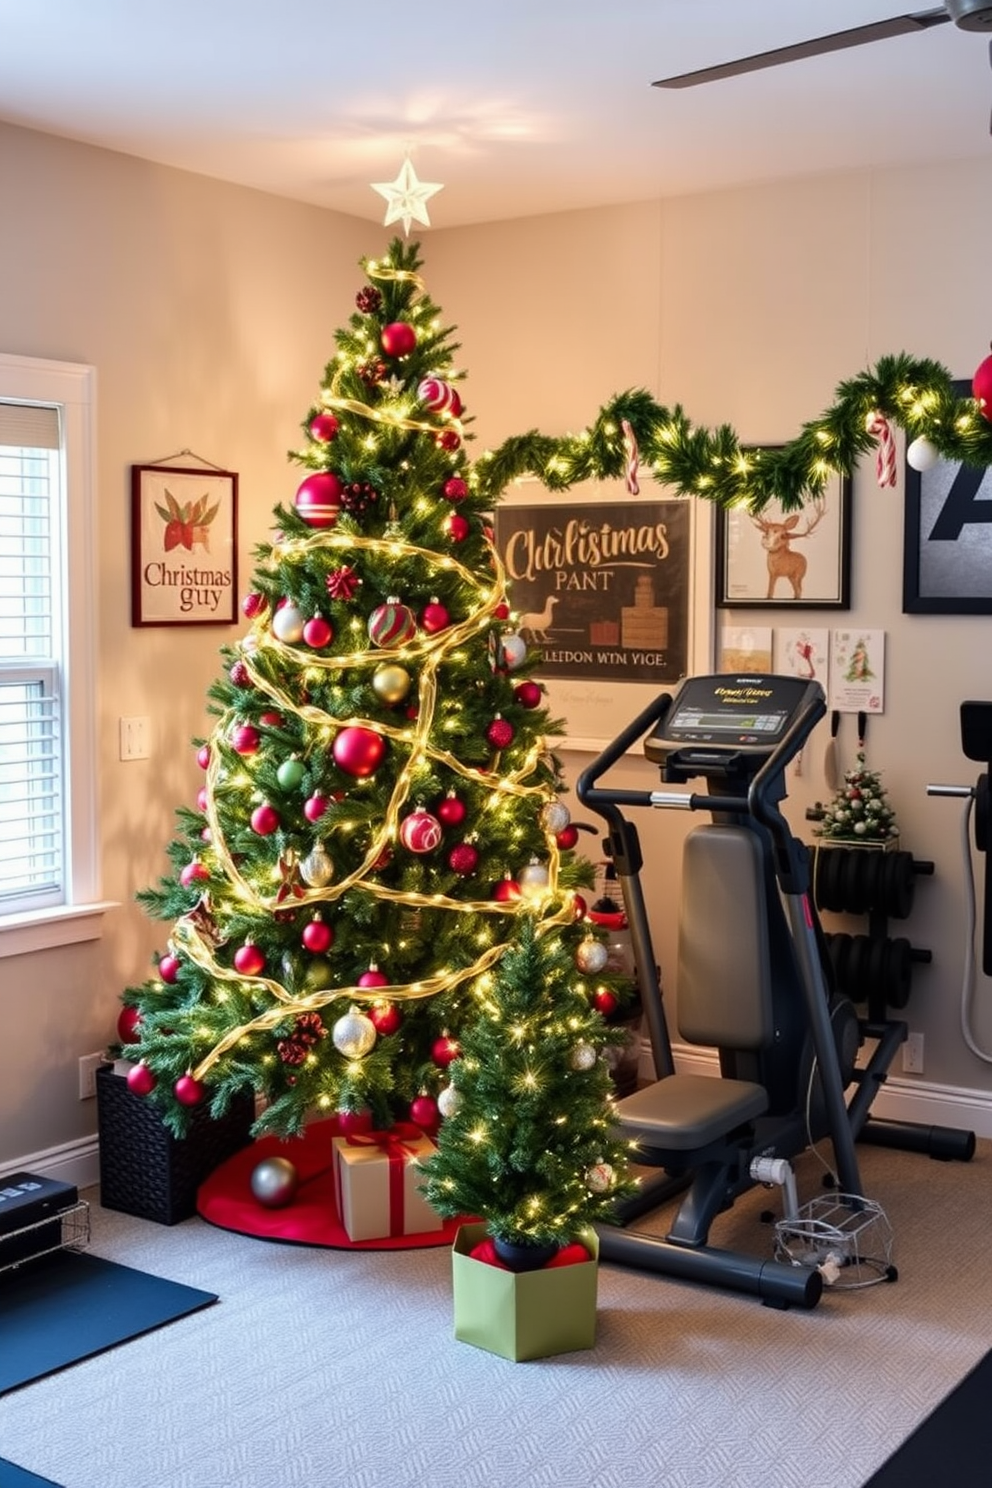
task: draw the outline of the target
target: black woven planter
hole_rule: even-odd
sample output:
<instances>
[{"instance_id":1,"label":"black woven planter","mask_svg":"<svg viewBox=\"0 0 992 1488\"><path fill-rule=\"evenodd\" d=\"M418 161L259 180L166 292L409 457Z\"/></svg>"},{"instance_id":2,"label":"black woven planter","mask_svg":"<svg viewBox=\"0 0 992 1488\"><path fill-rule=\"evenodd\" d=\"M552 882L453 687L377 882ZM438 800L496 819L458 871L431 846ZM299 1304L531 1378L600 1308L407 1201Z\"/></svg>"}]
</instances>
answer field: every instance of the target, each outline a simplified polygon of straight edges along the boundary
<instances>
[{"instance_id":1,"label":"black woven planter","mask_svg":"<svg viewBox=\"0 0 992 1488\"><path fill-rule=\"evenodd\" d=\"M206 1106L194 1108L188 1134L179 1140L167 1129L153 1103L129 1091L126 1078L104 1065L96 1073L99 1135L100 1202L103 1207L171 1226L195 1214L198 1187L213 1170L251 1141L250 1128L255 1118L254 1099L250 1094L235 1100L223 1118L212 1118Z\"/></svg>"}]
</instances>

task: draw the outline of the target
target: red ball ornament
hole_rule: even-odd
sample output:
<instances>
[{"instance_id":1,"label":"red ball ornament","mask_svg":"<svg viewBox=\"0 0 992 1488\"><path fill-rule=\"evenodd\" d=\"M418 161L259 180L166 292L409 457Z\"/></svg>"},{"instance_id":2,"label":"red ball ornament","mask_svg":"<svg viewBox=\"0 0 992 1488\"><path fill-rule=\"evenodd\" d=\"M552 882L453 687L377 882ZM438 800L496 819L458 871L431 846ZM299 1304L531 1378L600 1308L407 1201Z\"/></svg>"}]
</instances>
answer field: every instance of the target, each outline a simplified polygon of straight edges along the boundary
<instances>
[{"instance_id":1,"label":"red ball ornament","mask_svg":"<svg viewBox=\"0 0 992 1488\"><path fill-rule=\"evenodd\" d=\"M209 746L203 744L198 750L196 755L197 763L201 769L206 770L209 768L211 758L210 753Z\"/></svg>"},{"instance_id":2,"label":"red ball ornament","mask_svg":"<svg viewBox=\"0 0 992 1488\"><path fill-rule=\"evenodd\" d=\"M177 1079L174 1089L175 1098L183 1105L191 1107L200 1104L206 1095L206 1087L199 1081L193 1078L189 1073Z\"/></svg>"},{"instance_id":3,"label":"red ball ornament","mask_svg":"<svg viewBox=\"0 0 992 1488\"><path fill-rule=\"evenodd\" d=\"M515 732L513 725L507 720L499 716L488 726L486 733L487 740L494 748L502 750L512 742Z\"/></svg>"},{"instance_id":4,"label":"red ball ornament","mask_svg":"<svg viewBox=\"0 0 992 1488\"><path fill-rule=\"evenodd\" d=\"M542 689L538 683L528 680L517 685L514 690L514 697L520 706L529 709L537 708L542 702Z\"/></svg>"},{"instance_id":5,"label":"red ball ornament","mask_svg":"<svg viewBox=\"0 0 992 1488\"><path fill-rule=\"evenodd\" d=\"M182 868L180 875L180 882L183 887L189 887L197 882L208 880L210 876L207 868L198 860L193 860Z\"/></svg>"},{"instance_id":6,"label":"red ball ornament","mask_svg":"<svg viewBox=\"0 0 992 1488\"><path fill-rule=\"evenodd\" d=\"M988 420L992 421L992 355L986 357L976 370L973 378L972 387L973 394L978 402L982 416Z\"/></svg>"},{"instance_id":7,"label":"red ball ornament","mask_svg":"<svg viewBox=\"0 0 992 1488\"><path fill-rule=\"evenodd\" d=\"M435 1131L441 1122L436 1100L427 1094L421 1093L412 1102L410 1108L410 1120L424 1131Z\"/></svg>"},{"instance_id":8,"label":"red ball ornament","mask_svg":"<svg viewBox=\"0 0 992 1488\"><path fill-rule=\"evenodd\" d=\"M447 796L440 801L436 808L436 814L439 820L446 826L459 826L464 820L467 813L466 805L454 792L450 792Z\"/></svg>"},{"instance_id":9,"label":"red ball ornament","mask_svg":"<svg viewBox=\"0 0 992 1488\"><path fill-rule=\"evenodd\" d=\"M380 337L380 341L383 352L391 358L399 358L410 354L415 348L417 341L416 333L413 327L405 322L400 321L388 324L383 327Z\"/></svg>"},{"instance_id":10,"label":"red ball ornament","mask_svg":"<svg viewBox=\"0 0 992 1488\"><path fill-rule=\"evenodd\" d=\"M389 985L389 979L375 964L371 964L368 969L359 976L357 986L361 988L375 988Z\"/></svg>"},{"instance_id":11,"label":"red ball ornament","mask_svg":"<svg viewBox=\"0 0 992 1488\"><path fill-rule=\"evenodd\" d=\"M141 1017L140 1011L132 1006L125 1005L121 1010L117 1022L117 1032L119 1040L124 1044L131 1044L139 1041Z\"/></svg>"},{"instance_id":12,"label":"red ball ornament","mask_svg":"<svg viewBox=\"0 0 992 1488\"><path fill-rule=\"evenodd\" d=\"M304 802L303 811L307 820L314 824L324 814L330 804L328 798L319 793L315 793Z\"/></svg>"},{"instance_id":13,"label":"red ball ornament","mask_svg":"<svg viewBox=\"0 0 992 1488\"><path fill-rule=\"evenodd\" d=\"M522 891L520 885L511 876L507 875L493 886L491 896L496 902L508 903L521 899Z\"/></svg>"},{"instance_id":14,"label":"red ball ornament","mask_svg":"<svg viewBox=\"0 0 992 1488\"><path fill-rule=\"evenodd\" d=\"M284 721L282 716L278 711L272 710L268 710L260 715L259 719L259 723L267 727L278 728L282 727Z\"/></svg>"},{"instance_id":15,"label":"red ball ornament","mask_svg":"<svg viewBox=\"0 0 992 1488\"><path fill-rule=\"evenodd\" d=\"M460 1057L461 1051L457 1041L445 1035L433 1042L431 1053L431 1057L434 1063L442 1068L446 1068Z\"/></svg>"},{"instance_id":16,"label":"red ball ornament","mask_svg":"<svg viewBox=\"0 0 992 1488\"><path fill-rule=\"evenodd\" d=\"M342 1136L357 1135L366 1135L374 1129L373 1115L370 1109L366 1107L356 1111L338 1111L337 1116L337 1127Z\"/></svg>"},{"instance_id":17,"label":"red ball ornament","mask_svg":"<svg viewBox=\"0 0 992 1488\"><path fill-rule=\"evenodd\" d=\"M330 413L322 412L314 416L309 425L309 433L314 440L323 443L328 443L333 440L339 429L338 419Z\"/></svg>"},{"instance_id":18,"label":"red ball ornament","mask_svg":"<svg viewBox=\"0 0 992 1488\"><path fill-rule=\"evenodd\" d=\"M434 437L439 447L447 451L452 452L458 449L461 443L461 439L456 430L448 428L441 431Z\"/></svg>"},{"instance_id":19,"label":"red ball ornament","mask_svg":"<svg viewBox=\"0 0 992 1488\"><path fill-rule=\"evenodd\" d=\"M319 529L331 528L336 524L341 504L342 486L337 474L329 471L319 471L308 476L298 487L294 500L298 514L309 526Z\"/></svg>"},{"instance_id":20,"label":"red ball ornament","mask_svg":"<svg viewBox=\"0 0 992 1488\"><path fill-rule=\"evenodd\" d=\"M356 725L342 729L336 736L332 748L333 757L339 768L355 778L365 778L374 774L385 755L387 747L385 737L371 730Z\"/></svg>"},{"instance_id":21,"label":"red ball ornament","mask_svg":"<svg viewBox=\"0 0 992 1488\"><path fill-rule=\"evenodd\" d=\"M317 615L308 620L305 624L303 630L303 639L308 646L315 649L319 649L328 645L333 637L333 628L324 617Z\"/></svg>"},{"instance_id":22,"label":"red ball ornament","mask_svg":"<svg viewBox=\"0 0 992 1488\"><path fill-rule=\"evenodd\" d=\"M509 604L504 601L496 605L493 613L495 617L500 620L505 620L509 618L510 612Z\"/></svg>"},{"instance_id":23,"label":"red ball ornament","mask_svg":"<svg viewBox=\"0 0 992 1488\"><path fill-rule=\"evenodd\" d=\"M157 968L158 975L162 981L171 985L176 983L180 966L180 961L175 955L168 953L160 958Z\"/></svg>"},{"instance_id":24,"label":"red ball ornament","mask_svg":"<svg viewBox=\"0 0 992 1488\"><path fill-rule=\"evenodd\" d=\"M586 916L588 907L586 901L581 895L575 894L573 900L573 913L575 920L583 920Z\"/></svg>"},{"instance_id":25,"label":"red ball ornament","mask_svg":"<svg viewBox=\"0 0 992 1488\"><path fill-rule=\"evenodd\" d=\"M231 747L240 755L246 756L257 752L260 744L260 737L256 728L248 724L242 724L234 727L230 735Z\"/></svg>"},{"instance_id":26,"label":"red ball ornament","mask_svg":"<svg viewBox=\"0 0 992 1488\"><path fill-rule=\"evenodd\" d=\"M578 830L572 822L555 834L555 841L560 850L569 850L575 847L578 840Z\"/></svg>"},{"instance_id":27,"label":"red ball ornament","mask_svg":"<svg viewBox=\"0 0 992 1488\"><path fill-rule=\"evenodd\" d=\"M322 954L330 948L335 938L333 929L321 919L319 915L315 915L313 919L305 926L302 932L302 942L306 949L315 954Z\"/></svg>"},{"instance_id":28,"label":"red ball ornament","mask_svg":"<svg viewBox=\"0 0 992 1488\"><path fill-rule=\"evenodd\" d=\"M242 611L247 618L252 619L265 612L269 603L265 596L257 592L249 592L242 601Z\"/></svg>"},{"instance_id":29,"label":"red ball ornament","mask_svg":"<svg viewBox=\"0 0 992 1488\"><path fill-rule=\"evenodd\" d=\"M250 673L244 660L239 658L230 666L229 676L233 685L241 687L249 687L253 685Z\"/></svg>"},{"instance_id":30,"label":"red ball ornament","mask_svg":"<svg viewBox=\"0 0 992 1488\"><path fill-rule=\"evenodd\" d=\"M138 1096L146 1096L155 1089L157 1082L156 1078L149 1066L142 1062L134 1066L129 1070L126 1078L129 1091Z\"/></svg>"},{"instance_id":31,"label":"red ball ornament","mask_svg":"<svg viewBox=\"0 0 992 1488\"><path fill-rule=\"evenodd\" d=\"M400 825L399 833L400 841L409 851L419 854L429 853L438 847L442 838L442 827L440 822L427 811L418 809L405 818Z\"/></svg>"},{"instance_id":32,"label":"red ball ornament","mask_svg":"<svg viewBox=\"0 0 992 1488\"><path fill-rule=\"evenodd\" d=\"M461 877L469 877L474 873L478 865L479 857L478 850L470 843L464 842L455 845L448 855L448 864L451 870Z\"/></svg>"},{"instance_id":33,"label":"red ball ornament","mask_svg":"<svg viewBox=\"0 0 992 1488\"><path fill-rule=\"evenodd\" d=\"M395 1004L388 1002L374 1003L369 1010L368 1015L379 1035L388 1036L398 1031L403 1022L403 1015L401 1009Z\"/></svg>"},{"instance_id":34,"label":"red ball ornament","mask_svg":"<svg viewBox=\"0 0 992 1488\"><path fill-rule=\"evenodd\" d=\"M265 966L265 956L258 946L249 941L244 944L235 952L233 960L235 969L242 974L248 976L255 976L261 973Z\"/></svg>"},{"instance_id":35,"label":"red ball ornament","mask_svg":"<svg viewBox=\"0 0 992 1488\"><path fill-rule=\"evenodd\" d=\"M591 999L594 1007L604 1018L610 1016L616 1011L619 1004L616 996L606 988L598 988Z\"/></svg>"},{"instance_id":36,"label":"red ball ornament","mask_svg":"<svg viewBox=\"0 0 992 1488\"><path fill-rule=\"evenodd\" d=\"M197 794L196 801L197 808L200 812L205 813L209 803L209 795L205 787L201 787Z\"/></svg>"},{"instance_id":37,"label":"red ball ornament","mask_svg":"<svg viewBox=\"0 0 992 1488\"><path fill-rule=\"evenodd\" d=\"M461 413L462 407L460 397L453 385L437 377L427 377L418 385L417 396L427 409L432 412L447 412L457 417Z\"/></svg>"},{"instance_id":38,"label":"red ball ornament","mask_svg":"<svg viewBox=\"0 0 992 1488\"><path fill-rule=\"evenodd\" d=\"M270 803L264 802L253 811L250 818L250 824L253 831L260 836L268 836L278 830L281 824L279 814Z\"/></svg>"},{"instance_id":39,"label":"red ball ornament","mask_svg":"<svg viewBox=\"0 0 992 1488\"><path fill-rule=\"evenodd\" d=\"M391 648L400 646L412 639L416 633L416 620L410 608L391 597L385 604L377 606L369 617L368 632L373 644L382 648Z\"/></svg>"},{"instance_id":40,"label":"red ball ornament","mask_svg":"<svg viewBox=\"0 0 992 1488\"><path fill-rule=\"evenodd\" d=\"M464 500L468 494L468 486L465 480L460 477L452 477L445 481L443 488L443 493L446 499L453 502Z\"/></svg>"},{"instance_id":41,"label":"red ball ornament","mask_svg":"<svg viewBox=\"0 0 992 1488\"><path fill-rule=\"evenodd\" d=\"M422 629L429 634L436 634L445 629L450 623L450 615L446 608L435 598L426 605L421 615L420 622Z\"/></svg>"},{"instance_id":42,"label":"red ball ornament","mask_svg":"<svg viewBox=\"0 0 992 1488\"><path fill-rule=\"evenodd\" d=\"M445 523L445 530L449 538L456 543L462 543L468 536L472 527L469 520L459 512L453 512L448 517Z\"/></svg>"}]
</instances>

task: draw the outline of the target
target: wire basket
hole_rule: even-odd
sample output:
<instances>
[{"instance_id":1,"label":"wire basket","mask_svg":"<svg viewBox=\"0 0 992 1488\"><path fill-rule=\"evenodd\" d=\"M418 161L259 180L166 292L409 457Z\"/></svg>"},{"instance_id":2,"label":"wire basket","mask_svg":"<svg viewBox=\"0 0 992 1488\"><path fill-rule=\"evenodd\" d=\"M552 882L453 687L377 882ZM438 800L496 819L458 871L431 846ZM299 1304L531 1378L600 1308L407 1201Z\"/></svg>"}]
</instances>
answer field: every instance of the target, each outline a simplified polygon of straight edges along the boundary
<instances>
[{"instance_id":1,"label":"wire basket","mask_svg":"<svg viewBox=\"0 0 992 1488\"><path fill-rule=\"evenodd\" d=\"M799 1207L795 1214L776 1223L776 1260L819 1269L826 1284L837 1289L854 1289L896 1280L898 1274L892 1262L892 1229L878 1202L854 1195L836 1193L817 1198Z\"/></svg>"}]
</instances>

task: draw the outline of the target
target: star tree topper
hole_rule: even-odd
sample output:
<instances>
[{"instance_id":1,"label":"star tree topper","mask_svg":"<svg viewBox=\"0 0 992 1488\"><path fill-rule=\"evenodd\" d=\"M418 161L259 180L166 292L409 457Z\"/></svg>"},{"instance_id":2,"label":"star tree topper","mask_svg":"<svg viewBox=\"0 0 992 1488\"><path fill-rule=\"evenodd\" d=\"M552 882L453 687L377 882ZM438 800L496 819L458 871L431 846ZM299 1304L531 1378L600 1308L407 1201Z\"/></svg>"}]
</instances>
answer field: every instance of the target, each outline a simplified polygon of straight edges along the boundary
<instances>
[{"instance_id":1,"label":"star tree topper","mask_svg":"<svg viewBox=\"0 0 992 1488\"><path fill-rule=\"evenodd\" d=\"M388 205L384 221L385 227L402 220L405 234L409 235L411 225L414 220L429 227L430 223L426 202L444 187L441 183L419 182L410 158L406 158L395 181L388 183L372 183L372 189L384 197Z\"/></svg>"}]
</instances>

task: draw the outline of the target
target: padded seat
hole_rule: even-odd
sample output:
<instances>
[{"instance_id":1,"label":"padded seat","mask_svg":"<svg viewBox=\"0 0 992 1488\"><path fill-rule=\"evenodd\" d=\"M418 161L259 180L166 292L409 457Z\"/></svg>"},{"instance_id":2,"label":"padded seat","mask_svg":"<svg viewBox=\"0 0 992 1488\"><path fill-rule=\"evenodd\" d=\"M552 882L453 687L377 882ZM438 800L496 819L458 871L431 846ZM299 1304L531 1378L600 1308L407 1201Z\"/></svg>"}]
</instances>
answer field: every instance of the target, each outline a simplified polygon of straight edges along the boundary
<instances>
[{"instance_id":1,"label":"padded seat","mask_svg":"<svg viewBox=\"0 0 992 1488\"><path fill-rule=\"evenodd\" d=\"M762 1115L768 1109L768 1095L764 1086L748 1081L675 1073L617 1102L615 1108L624 1137L646 1148L683 1152L704 1148L726 1136L739 1126Z\"/></svg>"}]
</instances>

